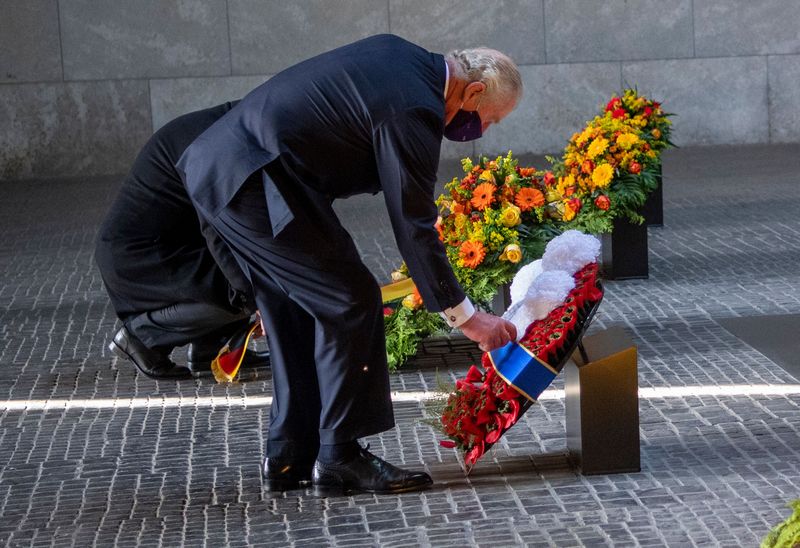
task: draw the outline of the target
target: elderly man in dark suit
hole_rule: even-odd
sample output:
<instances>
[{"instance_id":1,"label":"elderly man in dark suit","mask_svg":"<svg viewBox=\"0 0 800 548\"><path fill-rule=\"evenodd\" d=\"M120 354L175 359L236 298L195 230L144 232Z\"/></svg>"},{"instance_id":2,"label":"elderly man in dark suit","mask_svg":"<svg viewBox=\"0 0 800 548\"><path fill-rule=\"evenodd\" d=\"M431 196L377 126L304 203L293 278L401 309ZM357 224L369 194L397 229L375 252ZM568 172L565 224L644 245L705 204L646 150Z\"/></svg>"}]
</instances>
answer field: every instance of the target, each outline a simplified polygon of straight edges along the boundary
<instances>
[{"instance_id":1,"label":"elderly man in dark suit","mask_svg":"<svg viewBox=\"0 0 800 548\"><path fill-rule=\"evenodd\" d=\"M114 309L122 324L109 346L114 353L133 362L142 374L155 379L181 379L210 374L210 363L228 337L248 326L255 307L249 284L225 246L211 233L204 237L200 221L175 166L178 159L193 140L231 109L235 102L183 115L165 125L150 138L137 157L99 231L96 244L95 257ZM187 366L176 365L169 356L173 348L189 344ZM268 365L268 355L251 353L247 357L247 366Z\"/></svg>"},{"instance_id":2,"label":"elderly man in dark suit","mask_svg":"<svg viewBox=\"0 0 800 548\"><path fill-rule=\"evenodd\" d=\"M475 311L456 280L434 226L437 215L433 194L442 136L461 141L477 138L492 124L501 121L517 104L522 88L519 72L509 58L491 49L466 50L441 56L392 35L379 35L333 50L288 68L249 94L189 146L177 164L199 215L228 246L250 283L271 343L274 391L264 471L267 489L288 490L310 480L318 494L358 491L393 493L423 488L433 483L427 473L403 471L366 451L356 440L394 427L388 378L379 287L358 256L352 240L333 212L331 201L358 193L383 192L398 246L428 310L441 312L484 350L500 347L516 335L513 325L497 317Z\"/></svg>"}]
</instances>

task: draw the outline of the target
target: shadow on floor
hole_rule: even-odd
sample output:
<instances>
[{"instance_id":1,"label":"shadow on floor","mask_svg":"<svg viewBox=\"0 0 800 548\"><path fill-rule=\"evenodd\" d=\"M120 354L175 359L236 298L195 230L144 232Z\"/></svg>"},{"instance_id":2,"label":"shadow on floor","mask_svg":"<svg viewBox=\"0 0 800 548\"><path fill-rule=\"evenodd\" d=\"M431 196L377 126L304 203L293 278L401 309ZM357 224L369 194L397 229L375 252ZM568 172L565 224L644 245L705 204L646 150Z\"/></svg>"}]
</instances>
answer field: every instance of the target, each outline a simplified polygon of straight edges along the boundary
<instances>
[{"instance_id":1,"label":"shadow on floor","mask_svg":"<svg viewBox=\"0 0 800 548\"><path fill-rule=\"evenodd\" d=\"M740 339L763 354L772 361L800 381L800 314L781 315L751 316L744 317L720 319L715 320L720 325Z\"/></svg>"}]
</instances>

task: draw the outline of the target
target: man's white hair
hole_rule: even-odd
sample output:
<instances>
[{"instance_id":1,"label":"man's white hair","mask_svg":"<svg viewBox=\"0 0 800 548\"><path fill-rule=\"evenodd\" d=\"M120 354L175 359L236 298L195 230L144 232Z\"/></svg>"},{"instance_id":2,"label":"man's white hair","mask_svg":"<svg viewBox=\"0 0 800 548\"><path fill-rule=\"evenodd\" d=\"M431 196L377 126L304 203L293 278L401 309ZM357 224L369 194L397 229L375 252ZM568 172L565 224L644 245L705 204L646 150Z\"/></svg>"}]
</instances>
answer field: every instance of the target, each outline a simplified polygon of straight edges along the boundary
<instances>
[{"instance_id":1,"label":"man's white hair","mask_svg":"<svg viewBox=\"0 0 800 548\"><path fill-rule=\"evenodd\" d=\"M506 55L496 50L484 47L450 51L446 54L446 58L455 70L455 76L469 83L476 82L483 82L487 87L487 100L493 104L518 101L522 94L523 84L517 65Z\"/></svg>"}]
</instances>

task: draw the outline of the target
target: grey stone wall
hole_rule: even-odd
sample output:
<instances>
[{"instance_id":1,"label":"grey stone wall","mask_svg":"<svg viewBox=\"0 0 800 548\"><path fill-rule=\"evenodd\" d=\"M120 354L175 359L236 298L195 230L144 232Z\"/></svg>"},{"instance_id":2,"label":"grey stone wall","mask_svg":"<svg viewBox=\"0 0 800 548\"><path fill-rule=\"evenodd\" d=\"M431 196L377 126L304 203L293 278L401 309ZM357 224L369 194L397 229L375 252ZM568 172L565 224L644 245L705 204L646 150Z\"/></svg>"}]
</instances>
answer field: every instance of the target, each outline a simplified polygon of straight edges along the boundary
<instances>
[{"instance_id":1,"label":"grey stone wall","mask_svg":"<svg viewBox=\"0 0 800 548\"><path fill-rule=\"evenodd\" d=\"M479 0L139 0L107 3L93 0L0 0L0 179L124 173L149 133L179 114L241 96L279 70L302 59L371 34L393 32L435 51L482 44L508 52L520 65L526 86L526 96L516 111L474 145L444 145L444 159L480 152L546 153L561 150L567 138L591 116L611 93L628 84L661 100L676 117L675 141L680 145L796 142L800 140L800 7L798 0Z\"/></svg>"}]
</instances>

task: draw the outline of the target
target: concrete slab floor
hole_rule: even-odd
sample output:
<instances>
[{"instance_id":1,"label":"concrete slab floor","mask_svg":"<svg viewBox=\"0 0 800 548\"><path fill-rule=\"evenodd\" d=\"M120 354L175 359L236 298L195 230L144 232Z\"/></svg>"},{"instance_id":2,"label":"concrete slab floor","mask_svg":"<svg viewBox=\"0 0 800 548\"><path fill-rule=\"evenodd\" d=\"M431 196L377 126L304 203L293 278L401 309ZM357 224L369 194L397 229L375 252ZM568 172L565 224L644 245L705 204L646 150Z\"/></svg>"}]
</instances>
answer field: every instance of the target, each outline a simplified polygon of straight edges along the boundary
<instances>
[{"instance_id":1,"label":"concrete slab floor","mask_svg":"<svg viewBox=\"0 0 800 548\"><path fill-rule=\"evenodd\" d=\"M223 387L208 381L155 382L136 374L132 366L109 355L105 345L116 323L91 256L95 230L113 196L119 177L0 183L0 361L5 369L0 382L0 544L11 546L111 545L308 546L753 546L790 512L783 505L800 494L800 383L763 354L720 326L714 319L800 313L800 197L800 145L704 148L670 151L665 157L665 225L650 230L650 279L606 283L607 293L594 329L623 324L639 346L641 473L583 477L570 468L565 455L563 383L559 380L466 479L454 451L437 446L438 435L422 422L426 404L413 398L415 392L435 389L437 370L412 363L392 378L397 428L368 440L375 452L396 464L429 470L437 484L427 493L318 499L300 490L273 497L263 491L259 472L268 421L269 372L261 372L247 382ZM337 205L367 264L382 282L399 260L379 196L354 198ZM437 372L445 377L464 373L467 364L450 362ZM460 173L452 163L442 168L442 181Z\"/></svg>"}]
</instances>

